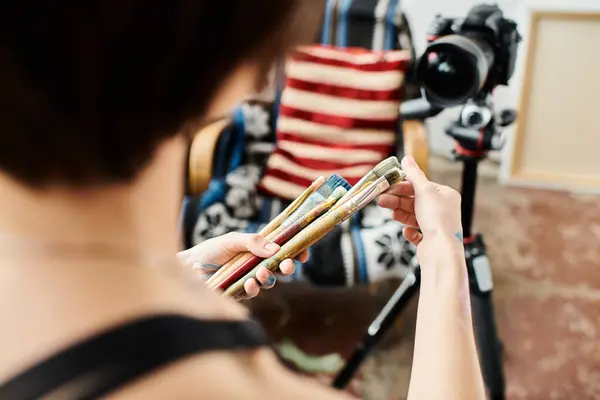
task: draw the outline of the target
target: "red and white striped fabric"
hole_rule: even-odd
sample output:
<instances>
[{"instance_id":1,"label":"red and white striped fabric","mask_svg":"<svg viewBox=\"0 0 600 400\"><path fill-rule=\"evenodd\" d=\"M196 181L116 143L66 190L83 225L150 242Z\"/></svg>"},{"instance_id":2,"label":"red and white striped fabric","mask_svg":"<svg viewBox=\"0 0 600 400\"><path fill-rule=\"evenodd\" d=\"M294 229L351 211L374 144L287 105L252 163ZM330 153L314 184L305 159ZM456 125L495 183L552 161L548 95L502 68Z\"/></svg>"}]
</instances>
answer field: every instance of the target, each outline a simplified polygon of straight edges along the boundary
<instances>
[{"instance_id":1,"label":"red and white striped fabric","mask_svg":"<svg viewBox=\"0 0 600 400\"><path fill-rule=\"evenodd\" d=\"M406 51L393 51L377 52L361 49L338 48L318 45L300 47L289 58L286 65L286 83L282 93L280 111L277 123L276 149L270 157L259 186L262 192L284 199L295 199L318 176L326 176L337 173L353 184L378 163L395 152L399 113L405 71L410 61L410 53Z\"/></svg>"}]
</instances>

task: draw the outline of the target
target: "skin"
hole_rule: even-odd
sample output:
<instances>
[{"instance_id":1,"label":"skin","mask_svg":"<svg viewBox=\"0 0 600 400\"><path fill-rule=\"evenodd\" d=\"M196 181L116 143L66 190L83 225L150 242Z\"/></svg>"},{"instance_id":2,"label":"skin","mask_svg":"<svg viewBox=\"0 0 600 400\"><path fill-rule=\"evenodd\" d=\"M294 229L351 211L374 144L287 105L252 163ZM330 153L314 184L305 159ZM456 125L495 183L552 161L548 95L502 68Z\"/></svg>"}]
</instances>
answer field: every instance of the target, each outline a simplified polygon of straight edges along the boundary
<instances>
[{"instance_id":1,"label":"skin","mask_svg":"<svg viewBox=\"0 0 600 400\"><path fill-rule=\"evenodd\" d=\"M281 247L256 234L245 234L232 232L222 236L208 240L188 250L178 253L178 257L183 265L198 271L202 279L207 279L228 261L241 252L250 252L255 255L264 258L272 257ZM276 284L276 275L265 267L261 267L257 272L257 279L248 279L244 285L245 293L238 297L238 299L249 299L257 296L261 289L270 289ZM295 265L293 260L287 259L280 264L279 268L281 275L290 275L294 273ZM306 262L309 256L309 252L304 252L296 259L301 262Z\"/></svg>"},{"instance_id":2,"label":"skin","mask_svg":"<svg viewBox=\"0 0 600 400\"><path fill-rule=\"evenodd\" d=\"M379 205L393 210L393 218L406 225L403 232L407 239L417 246L417 256L421 269L421 285L418 309L414 357L408 399L445 399L449 400L472 399L485 399L485 391L476 350L469 297L468 280L463 245L460 206L460 196L454 189L428 181L412 157L406 157L402 163L408 182L397 185L379 198Z\"/></svg>"},{"instance_id":3,"label":"skin","mask_svg":"<svg viewBox=\"0 0 600 400\"><path fill-rule=\"evenodd\" d=\"M255 236L224 236L190 253L175 255L179 250L178 227L180 199L184 184L181 168L186 159L187 139L177 137L160 145L153 161L133 183L84 189L57 187L41 192L23 186L6 175L0 173L0 268L0 316L3 322L0 332L0 382L50 354L111 325L150 314L175 313L204 319L241 320L248 317L247 309L193 281L181 265L198 262L220 264L233 253L247 250L267 256L260 241ZM402 222L417 221L424 235L408 230L407 234L416 243L423 270L423 287L420 299L415 363L411 385L411 399L480 399L480 381L470 324L469 304L461 300L460 291L464 286L464 260L459 256L461 248L453 235L459 218L458 199L451 201L437 191L422 188L414 173L407 172L414 186L402 185L381 199L382 206L393 208L395 217ZM111 399L186 398L234 399L292 399L296 398L343 399L346 395L296 375L284 369L269 348L246 352L215 352L192 356L154 372L112 394ZM207 120L228 113L239 100L253 91L258 69L245 64L232 73L205 116ZM82 250L90 242L101 243L107 247L126 251L106 252L103 257ZM73 250L47 256L38 245L60 243ZM291 273L291 261L281 265L282 273ZM246 287L252 296L257 288ZM431 388L432 378L438 388Z\"/></svg>"}]
</instances>

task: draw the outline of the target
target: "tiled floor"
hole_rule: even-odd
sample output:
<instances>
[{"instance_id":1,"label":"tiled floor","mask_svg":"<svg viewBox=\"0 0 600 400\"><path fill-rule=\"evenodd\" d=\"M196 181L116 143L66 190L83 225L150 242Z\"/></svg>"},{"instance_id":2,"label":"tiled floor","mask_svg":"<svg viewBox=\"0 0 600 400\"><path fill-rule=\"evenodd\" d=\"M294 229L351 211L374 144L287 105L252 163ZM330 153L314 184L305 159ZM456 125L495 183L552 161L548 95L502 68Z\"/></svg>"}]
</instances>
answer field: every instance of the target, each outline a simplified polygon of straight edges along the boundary
<instances>
[{"instance_id":1,"label":"tiled floor","mask_svg":"<svg viewBox=\"0 0 600 400\"><path fill-rule=\"evenodd\" d=\"M559 192L510 188L499 185L494 178L480 177L475 223L479 231L484 233L495 276L495 302L497 323L504 343L508 400L548 400L552 399L577 400L600 399L600 197L568 194ZM338 352L345 356L360 338L366 327L385 301L386 291L381 289L379 295L370 295L365 288L339 291L306 289L283 285L254 303L259 315L265 320L276 337L290 336L307 352L318 354ZM410 368L415 309L414 301L394 331L363 369L362 397L375 400L405 398ZM437 161L432 164L432 179L458 188L459 173L456 167Z\"/></svg>"}]
</instances>

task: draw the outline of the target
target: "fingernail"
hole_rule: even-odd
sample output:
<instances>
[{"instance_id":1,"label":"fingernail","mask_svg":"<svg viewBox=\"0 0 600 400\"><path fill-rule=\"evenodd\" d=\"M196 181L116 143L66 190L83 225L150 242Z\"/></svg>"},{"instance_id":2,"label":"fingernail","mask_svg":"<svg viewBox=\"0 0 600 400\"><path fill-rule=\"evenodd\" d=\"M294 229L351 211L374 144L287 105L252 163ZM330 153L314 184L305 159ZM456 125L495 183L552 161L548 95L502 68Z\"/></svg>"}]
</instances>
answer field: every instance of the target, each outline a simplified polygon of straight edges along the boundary
<instances>
[{"instance_id":1,"label":"fingernail","mask_svg":"<svg viewBox=\"0 0 600 400\"><path fill-rule=\"evenodd\" d=\"M274 285L275 283L275 277L272 275L270 275L267 281L267 286L270 287Z\"/></svg>"},{"instance_id":2,"label":"fingernail","mask_svg":"<svg viewBox=\"0 0 600 400\"><path fill-rule=\"evenodd\" d=\"M279 246L277 244L270 242L266 244L265 243L264 249L268 251L272 253L273 253L279 250Z\"/></svg>"}]
</instances>

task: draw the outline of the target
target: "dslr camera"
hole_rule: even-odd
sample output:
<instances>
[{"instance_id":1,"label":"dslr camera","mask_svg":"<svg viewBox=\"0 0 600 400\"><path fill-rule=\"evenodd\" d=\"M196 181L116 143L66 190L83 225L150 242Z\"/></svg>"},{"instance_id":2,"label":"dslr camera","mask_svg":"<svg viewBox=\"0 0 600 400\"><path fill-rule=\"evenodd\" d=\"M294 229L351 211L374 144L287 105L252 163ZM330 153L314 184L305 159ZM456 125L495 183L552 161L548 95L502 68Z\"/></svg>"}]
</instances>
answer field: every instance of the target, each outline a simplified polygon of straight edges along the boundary
<instances>
[{"instance_id":1,"label":"dslr camera","mask_svg":"<svg viewBox=\"0 0 600 400\"><path fill-rule=\"evenodd\" d=\"M422 88L424 97L434 106L445 108L463 104L479 93L490 93L497 85L507 85L514 72L518 46L522 39L517 29L517 25L514 21L506 19L497 5L483 4L472 8L465 18L448 18L437 15L429 29L427 49L418 61L416 68L416 76Z\"/></svg>"}]
</instances>

